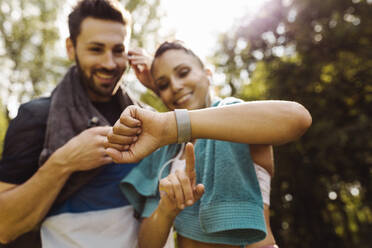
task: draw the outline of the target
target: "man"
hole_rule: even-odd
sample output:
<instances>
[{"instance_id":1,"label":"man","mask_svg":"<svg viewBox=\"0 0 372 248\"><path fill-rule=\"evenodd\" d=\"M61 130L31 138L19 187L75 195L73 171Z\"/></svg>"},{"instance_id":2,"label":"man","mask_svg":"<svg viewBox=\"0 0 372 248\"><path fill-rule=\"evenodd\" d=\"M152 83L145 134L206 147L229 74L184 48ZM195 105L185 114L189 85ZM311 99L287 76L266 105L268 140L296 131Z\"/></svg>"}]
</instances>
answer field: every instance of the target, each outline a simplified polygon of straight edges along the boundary
<instances>
[{"instance_id":1,"label":"man","mask_svg":"<svg viewBox=\"0 0 372 248\"><path fill-rule=\"evenodd\" d=\"M51 97L36 99L20 106L18 116L11 122L5 138L3 157L0 164L0 242L15 247L21 247L20 242L24 239L25 247L36 247L40 246L23 235L40 227L42 247L132 247L136 246L137 221L134 217L133 209L119 191L118 182L137 164L113 164L111 158L106 155L104 145L108 131L118 118L125 107L134 104L128 95L119 88L120 80L128 65L128 43L130 36L130 17L115 0L83 0L77 4L69 16L69 24L70 36L66 41L68 57L76 62L53 92Z\"/></svg>"}]
</instances>

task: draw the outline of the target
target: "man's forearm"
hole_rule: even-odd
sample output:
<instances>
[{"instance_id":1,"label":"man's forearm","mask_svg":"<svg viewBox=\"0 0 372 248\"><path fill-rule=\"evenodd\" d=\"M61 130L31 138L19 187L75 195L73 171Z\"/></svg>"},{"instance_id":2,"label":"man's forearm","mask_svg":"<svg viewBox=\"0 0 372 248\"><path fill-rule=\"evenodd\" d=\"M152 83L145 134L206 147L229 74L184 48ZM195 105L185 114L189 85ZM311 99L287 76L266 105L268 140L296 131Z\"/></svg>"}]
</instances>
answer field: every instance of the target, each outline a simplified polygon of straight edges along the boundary
<instances>
[{"instance_id":1,"label":"man's forearm","mask_svg":"<svg viewBox=\"0 0 372 248\"><path fill-rule=\"evenodd\" d=\"M56 165L52 159L49 159L29 180L22 184L9 187L5 183L0 185L0 238L0 242L7 243L13 240L22 234L31 230L42 220L49 210L55 199L69 177L69 175L72 173L61 166Z\"/></svg>"}]
</instances>

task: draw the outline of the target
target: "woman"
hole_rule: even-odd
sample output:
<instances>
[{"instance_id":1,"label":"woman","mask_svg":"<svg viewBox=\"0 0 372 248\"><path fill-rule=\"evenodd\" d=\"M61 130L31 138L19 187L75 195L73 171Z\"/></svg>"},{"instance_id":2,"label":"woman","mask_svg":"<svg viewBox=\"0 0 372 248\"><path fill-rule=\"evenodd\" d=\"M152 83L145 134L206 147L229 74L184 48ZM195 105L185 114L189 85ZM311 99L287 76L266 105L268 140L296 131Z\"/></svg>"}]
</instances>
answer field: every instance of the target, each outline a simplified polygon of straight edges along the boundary
<instances>
[{"instance_id":1,"label":"woman","mask_svg":"<svg viewBox=\"0 0 372 248\"><path fill-rule=\"evenodd\" d=\"M196 171L192 167L194 159L191 143L184 149L173 145L161 149L142 161L140 165L123 181L122 188L127 197L146 219L142 223L139 236L140 247L162 247L166 242L170 228L175 220L179 247L237 247L247 244L248 248L263 247L274 247L275 241L270 228L267 195L263 212L261 193L264 186L257 181L256 172L266 178L266 185L270 180L270 175L253 164L258 164L272 172L273 164L271 146L267 145L291 141L294 137L298 138L311 123L311 117L303 107L295 103L279 101L268 101L245 103L237 99L213 100L209 94L209 89L211 73L194 53L180 44L165 42L157 50L151 69L154 84L147 86L153 89L170 109L186 109L199 111L189 111L191 122L192 137L197 150ZM160 135L149 135L151 128L147 127L157 122L167 123L144 115L155 116L137 108L136 113L124 114L114 127L114 132L108 139L117 150L130 149L120 152L109 148L107 153L117 161L128 160L128 154L136 154L139 147L143 146L146 136L159 136L163 141L148 146L153 150L161 146L175 142ZM161 201L154 192L154 175L159 174L163 175L161 166L154 166L173 158L177 151L177 156L172 161L171 173L160 182ZM143 58L135 53L131 60L137 74L144 72L136 66L143 65ZM135 119L141 121L142 134L134 136L138 124ZM300 125L294 127L290 116L295 117ZM209 138L230 141L195 140L197 138ZM186 164L186 171L182 168L177 170L178 164ZM232 180L224 180L224 171ZM130 146L118 147L118 144L129 144L134 141ZM226 187L233 189L234 193L226 192ZM237 142L256 145L237 144L231 142ZM195 180L203 183L195 186ZM201 200L197 201L204 194L204 187L206 192ZM216 108L200 110L212 106ZM148 183L153 186L142 187ZM146 200L137 200L143 196Z\"/></svg>"}]
</instances>

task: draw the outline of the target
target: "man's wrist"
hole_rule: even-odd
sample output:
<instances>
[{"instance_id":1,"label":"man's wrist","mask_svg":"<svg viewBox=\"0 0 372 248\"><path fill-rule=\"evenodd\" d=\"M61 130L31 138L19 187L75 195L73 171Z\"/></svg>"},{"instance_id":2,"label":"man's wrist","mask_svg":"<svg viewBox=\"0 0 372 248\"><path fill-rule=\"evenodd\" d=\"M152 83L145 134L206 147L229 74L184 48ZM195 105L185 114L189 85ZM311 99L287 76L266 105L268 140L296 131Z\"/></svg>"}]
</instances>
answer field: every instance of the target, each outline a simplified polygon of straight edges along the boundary
<instances>
[{"instance_id":1,"label":"man's wrist","mask_svg":"<svg viewBox=\"0 0 372 248\"><path fill-rule=\"evenodd\" d=\"M54 174L58 174L62 177L68 177L74 172L75 172L73 168L70 163L67 162L65 156L62 155L64 154L60 154L62 151L63 147L59 148L53 153L51 155L45 163L40 169L44 168L47 169L52 169Z\"/></svg>"}]
</instances>

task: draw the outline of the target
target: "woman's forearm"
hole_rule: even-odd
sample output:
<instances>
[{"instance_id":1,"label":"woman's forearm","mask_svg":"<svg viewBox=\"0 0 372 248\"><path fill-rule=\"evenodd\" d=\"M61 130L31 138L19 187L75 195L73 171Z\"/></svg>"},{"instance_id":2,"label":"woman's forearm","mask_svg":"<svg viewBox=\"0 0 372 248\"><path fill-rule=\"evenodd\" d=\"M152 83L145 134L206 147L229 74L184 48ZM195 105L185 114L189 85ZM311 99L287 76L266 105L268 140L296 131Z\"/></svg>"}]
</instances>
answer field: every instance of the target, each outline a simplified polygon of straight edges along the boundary
<instances>
[{"instance_id":1,"label":"woman's forearm","mask_svg":"<svg viewBox=\"0 0 372 248\"><path fill-rule=\"evenodd\" d=\"M308 111L301 105L295 102L281 101L255 101L237 104L220 107L189 111L192 129L192 136L196 138L212 138L222 140L252 144L283 144L298 139L307 129L311 124L311 117Z\"/></svg>"},{"instance_id":2,"label":"woman's forearm","mask_svg":"<svg viewBox=\"0 0 372 248\"><path fill-rule=\"evenodd\" d=\"M172 227L175 216L171 216L162 211L159 206L150 217L143 220L140 229L138 239L139 247L142 248L162 248L166 244L169 234L171 227Z\"/></svg>"},{"instance_id":3,"label":"woman's forearm","mask_svg":"<svg viewBox=\"0 0 372 248\"><path fill-rule=\"evenodd\" d=\"M301 137L310 126L312 121L310 114L303 106L295 102L285 101L254 101L204 109L188 111L190 117L192 134L192 139L200 138L204 138L221 140L251 144L272 144L277 145L293 141ZM169 112L169 118L174 119L170 122L169 131L173 136L177 134L175 118L173 113ZM177 138L172 137L169 141L173 141Z\"/></svg>"}]
</instances>

